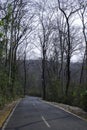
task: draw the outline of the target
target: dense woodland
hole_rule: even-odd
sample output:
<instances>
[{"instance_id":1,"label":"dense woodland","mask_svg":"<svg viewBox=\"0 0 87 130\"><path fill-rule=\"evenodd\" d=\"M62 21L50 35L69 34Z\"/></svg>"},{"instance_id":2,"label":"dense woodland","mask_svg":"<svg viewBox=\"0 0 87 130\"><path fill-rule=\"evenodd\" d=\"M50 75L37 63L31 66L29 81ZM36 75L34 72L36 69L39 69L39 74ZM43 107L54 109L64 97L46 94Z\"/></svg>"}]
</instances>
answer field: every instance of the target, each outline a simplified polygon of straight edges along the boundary
<instances>
[{"instance_id":1,"label":"dense woodland","mask_svg":"<svg viewBox=\"0 0 87 130\"><path fill-rule=\"evenodd\" d=\"M83 109L87 111L87 0L52 0L54 1L46 0L5 0L1 0L0 3L0 108L2 108L5 104L14 100L27 94L37 96L43 97L43 99L53 101L60 102L68 104L82 107Z\"/></svg>"}]
</instances>

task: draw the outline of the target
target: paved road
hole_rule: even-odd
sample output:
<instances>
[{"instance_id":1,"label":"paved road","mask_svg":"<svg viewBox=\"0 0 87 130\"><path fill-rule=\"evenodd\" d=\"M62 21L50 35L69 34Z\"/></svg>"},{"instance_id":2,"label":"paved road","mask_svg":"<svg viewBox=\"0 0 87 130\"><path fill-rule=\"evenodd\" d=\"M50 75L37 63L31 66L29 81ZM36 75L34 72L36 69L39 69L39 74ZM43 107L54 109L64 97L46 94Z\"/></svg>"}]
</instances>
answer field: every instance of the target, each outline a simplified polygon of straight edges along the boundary
<instances>
[{"instance_id":1,"label":"paved road","mask_svg":"<svg viewBox=\"0 0 87 130\"><path fill-rule=\"evenodd\" d=\"M68 113L53 106L43 102L37 98L33 97L26 97L21 101L15 110L6 127L5 130L87 130L87 122L84 121Z\"/></svg>"}]
</instances>

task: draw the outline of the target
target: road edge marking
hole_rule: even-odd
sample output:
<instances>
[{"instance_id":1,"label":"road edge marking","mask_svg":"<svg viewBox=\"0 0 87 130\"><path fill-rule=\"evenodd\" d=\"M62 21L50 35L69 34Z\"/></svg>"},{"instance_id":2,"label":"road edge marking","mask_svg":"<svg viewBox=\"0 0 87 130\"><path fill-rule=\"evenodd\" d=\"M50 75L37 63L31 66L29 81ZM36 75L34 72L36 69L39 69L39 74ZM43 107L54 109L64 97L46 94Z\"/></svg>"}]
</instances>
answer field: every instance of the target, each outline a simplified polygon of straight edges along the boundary
<instances>
[{"instance_id":1,"label":"road edge marking","mask_svg":"<svg viewBox=\"0 0 87 130\"><path fill-rule=\"evenodd\" d=\"M2 127L1 130L5 130L6 127L8 123L14 112L21 100L20 99L13 109L7 118Z\"/></svg>"},{"instance_id":2,"label":"road edge marking","mask_svg":"<svg viewBox=\"0 0 87 130\"><path fill-rule=\"evenodd\" d=\"M43 116L41 116L42 119L48 128L50 128L51 127Z\"/></svg>"},{"instance_id":3,"label":"road edge marking","mask_svg":"<svg viewBox=\"0 0 87 130\"><path fill-rule=\"evenodd\" d=\"M70 112L71 111L66 110L63 108L57 105L53 104L50 102L49 102L42 100L44 102L51 105L64 111L80 119L86 122L87 122L87 120L82 117L79 116L74 113Z\"/></svg>"}]
</instances>

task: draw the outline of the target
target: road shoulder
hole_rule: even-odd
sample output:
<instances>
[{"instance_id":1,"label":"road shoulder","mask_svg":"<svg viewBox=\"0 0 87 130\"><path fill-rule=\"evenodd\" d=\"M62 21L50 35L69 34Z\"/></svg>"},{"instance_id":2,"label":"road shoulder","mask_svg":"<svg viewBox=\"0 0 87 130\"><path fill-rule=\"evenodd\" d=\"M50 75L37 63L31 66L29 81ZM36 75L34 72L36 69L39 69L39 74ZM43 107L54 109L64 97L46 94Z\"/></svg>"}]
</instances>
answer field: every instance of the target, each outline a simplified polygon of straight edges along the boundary
<instances>
[{"instance_id":1,"label":"road shoulder","mask_svg":"<svg viewBox=\"0 0 87 130\"><path fill-rule=\"evenodd\" d=\"M11 103L7 105L4 105L6 106L2 109L4 110L0 110L0 130L1 130L1 129L10 115L14 108L15 108L16 104L18 104L18 102L22 99L17 99L19 100L14 101Z\"/></svg>"},{"instance_id":2,"label":"road shoulder","mask_svg":"<svg viewBox=\"0 0 87 130\"><path fill-rule=\"evenodd\" d=\"M58 108L63 110L64 111L69 113L77 117L78 118L79 118L87 122L87 112L83 111L81 108L73 106L71 106L64 104L53 102L51 102L43 100L42 101L51 105Z\"/></svg>"}]
</instances>

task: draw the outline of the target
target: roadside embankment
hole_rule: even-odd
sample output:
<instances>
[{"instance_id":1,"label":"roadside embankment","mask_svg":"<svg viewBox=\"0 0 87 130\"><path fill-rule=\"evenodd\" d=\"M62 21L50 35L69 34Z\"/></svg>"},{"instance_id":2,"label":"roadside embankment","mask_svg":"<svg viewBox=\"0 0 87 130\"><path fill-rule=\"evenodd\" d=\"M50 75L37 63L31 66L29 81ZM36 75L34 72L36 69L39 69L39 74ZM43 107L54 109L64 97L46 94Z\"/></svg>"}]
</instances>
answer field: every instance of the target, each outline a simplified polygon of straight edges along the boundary
<instances>
[{"instance_id":1,"label":"roadside embankment","mask_svg":"<svg viewBox=\"0 0 87 130\"><path fill-rule=\"evenodd\" d=\"M1 129L6 120L12 111L15 106L20 100L21 99L14 101L11 103L10 104L6 104L4 108L1 110L0 111L0 129Z\"/></svg>"},{"instance_id":2,"label":"roadside embankment","mask_svg":"<svg viewBox=\"0 0 87 130\"><path fill-rule=\"evenodd\" d=\"M70 106L70 105L62 104L62 103L56 103L56 102L48 102L48 101L45 101L46 103L50 104L63 110L74 115L77 116L78 118L81 118L83 120L87 121L87 112L86 112L80 108L78 107L75 107L75 106ZM44 100L43 100L44 101Z\"/></svg>"}]
</instances>

